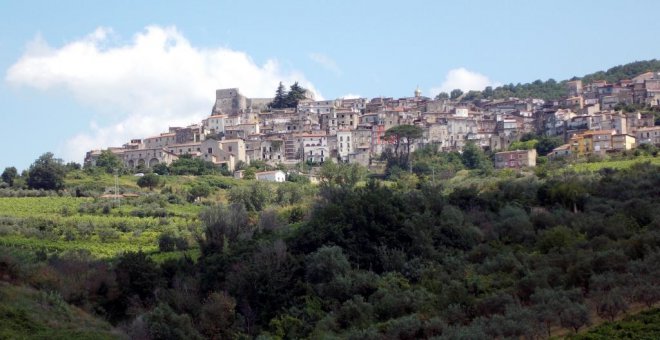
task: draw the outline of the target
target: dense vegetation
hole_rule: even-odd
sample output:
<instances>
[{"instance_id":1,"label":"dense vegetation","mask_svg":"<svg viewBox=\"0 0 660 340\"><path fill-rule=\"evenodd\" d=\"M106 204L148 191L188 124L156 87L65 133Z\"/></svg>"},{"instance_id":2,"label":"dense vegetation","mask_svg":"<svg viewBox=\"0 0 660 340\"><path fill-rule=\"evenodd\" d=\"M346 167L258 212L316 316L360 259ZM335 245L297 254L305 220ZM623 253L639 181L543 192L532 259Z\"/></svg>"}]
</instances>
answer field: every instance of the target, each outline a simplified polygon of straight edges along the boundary
<instances>
[{"instance_id":1,"label":"dense vegetation","mask_svg":"<svg viewBox=\"0 0 660 340\"><path fill-rule=\"evenodd\" d=\"M291 181L279 184L237 180L216 175L186 176L159 175L158 185L141 189L136 182L143 177L119 176L121 192L134 192L139 196L119 202L88 197L114 188L114 178L106 171L68 170L61 192L8 188L0 204L0 280L46 292L56 301L73 306L111 322L119 333L136 338L168 339L199 338L388 338L543 338L556 332L573 333L601 319L614 320L631 308L647 308L660 302L660 166L643 160L657 160L650 153L617 169L603 166L576 173L565 166L541 165L535 173L493 169L489 154L468 145L464 154L439 152L430 147L408 154L405 137L400 152L388 159L387 180L366 179L360 166L327 163L320 171L321 183L316 187L291 175ZM10 176L16 186L26 182L19 175ZM0 301L1 311L11 307Z\"/></svg>"},{"instance_id":2,"label":"dense vegetation","mask_svg":"<svg viewBox=\"0 0 660 340\"><path fill-rule=\"evenodd\" d=\"M581 340L593 340L622 339L626 338L631 339L656 339L660 338L660 309L655 309L645 311L635 315L629 316L617 322L608 322L593 329L584 334L573 336L572 339Z\"/></svg>"}]
</instances>

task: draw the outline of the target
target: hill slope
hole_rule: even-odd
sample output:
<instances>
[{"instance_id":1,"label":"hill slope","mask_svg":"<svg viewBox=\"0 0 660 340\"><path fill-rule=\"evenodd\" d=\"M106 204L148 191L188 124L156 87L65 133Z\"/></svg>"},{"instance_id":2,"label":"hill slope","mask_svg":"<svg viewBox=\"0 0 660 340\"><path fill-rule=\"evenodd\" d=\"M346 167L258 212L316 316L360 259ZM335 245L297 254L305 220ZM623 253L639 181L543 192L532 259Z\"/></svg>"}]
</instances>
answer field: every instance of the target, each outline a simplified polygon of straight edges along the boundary
<instances>
[{"instance_id":1,"label":"hill slope","mask_svg":"<svg viewBox=\"0 0 660 340\"><path fill-rule=\"evenodd\" d=\"M483 98L506 98L510 97L527 98L539 98L547 100L555 100L560 98L566 94L564 85L568 80L557 81L553 79L548 79L547 81L537 80L531 83L517 84L508 84L500 86L491 90L477 91L471 91L472 95L467 96L468 99L475 97L476 99ZM585 85L598 80L605 80L609 83L614 83L624 79L629 79L645 72L651 71L656 72L660 71L660 60L653 59L645 61L637 61L622 65L615 66L605 71L599 71L585 75L581 77L573 77L571 80L581 79Z\"/></svg>"},{"instance_id":2,"label":"hill slope","mask_svg":"<svg viewBox=\"0 0 660 340\"><path fill-rule=\"evenodd\" d=\"M111 326L106 322L96 319L77 308L72 307L55 295L20 286L15 286L0 282L0 339L92 339L96 340L107 339L122 339L121 335L113 332Z\"/></svg>"}]
</instances>

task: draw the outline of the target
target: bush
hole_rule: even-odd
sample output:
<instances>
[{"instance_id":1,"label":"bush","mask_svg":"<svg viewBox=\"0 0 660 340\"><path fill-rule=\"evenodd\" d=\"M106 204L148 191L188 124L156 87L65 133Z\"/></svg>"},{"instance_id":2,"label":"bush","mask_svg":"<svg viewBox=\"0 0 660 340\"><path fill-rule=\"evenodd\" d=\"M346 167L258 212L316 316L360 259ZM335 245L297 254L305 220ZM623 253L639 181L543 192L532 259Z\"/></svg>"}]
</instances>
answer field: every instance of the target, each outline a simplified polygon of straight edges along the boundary
<instances>
[{"instance_id":1,"label":"bush","mask_svg":"<svg viewBox=\"0 0 660 340\"><path fill-rule=\"evenodd\" d=\"M160 252L167 252L174 251L176 244L176 238L172 236L173 235L166 233L162 233L159 237L158 243Z\"/></svg>"}]
</instances>

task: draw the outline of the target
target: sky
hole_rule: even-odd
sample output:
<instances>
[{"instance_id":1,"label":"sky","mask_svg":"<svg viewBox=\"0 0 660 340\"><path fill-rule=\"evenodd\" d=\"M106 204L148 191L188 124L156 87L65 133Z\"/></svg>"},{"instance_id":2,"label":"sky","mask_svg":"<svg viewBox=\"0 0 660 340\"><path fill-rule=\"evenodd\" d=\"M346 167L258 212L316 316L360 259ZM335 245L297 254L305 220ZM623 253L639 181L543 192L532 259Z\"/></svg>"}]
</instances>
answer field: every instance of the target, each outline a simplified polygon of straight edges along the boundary
<instances>
[{"instance_id":1,"label":"sky","mask_svg":"<svg viewBox=\"0 0 660 340\"><path fill-rule=\"evenodd\" d=\"M211 112L216 88L238 87L247 97L272 97L279 82L289 85L296 81L315 93L317 98L411 96L418 86L427 97L456 88L482 90L484 86L552 79L562 80L634 61L660 58L659 30L660 1L585 0L581 1L385 1L324 1L124 1L18 1L0 0L0 170L12 165L22 170L47 151L64 160L82 163L85 151L122 145L130 139L154 136L170 127L198 123Z\"/></svg>"}]
</instances>

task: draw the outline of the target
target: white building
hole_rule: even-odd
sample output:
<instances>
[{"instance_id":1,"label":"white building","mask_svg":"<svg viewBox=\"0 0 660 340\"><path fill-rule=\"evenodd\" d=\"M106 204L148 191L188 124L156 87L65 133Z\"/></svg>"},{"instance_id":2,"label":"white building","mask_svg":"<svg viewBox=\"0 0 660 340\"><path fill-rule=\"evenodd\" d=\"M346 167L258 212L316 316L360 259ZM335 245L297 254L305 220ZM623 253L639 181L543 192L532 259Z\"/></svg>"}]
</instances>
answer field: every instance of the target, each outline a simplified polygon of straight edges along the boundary
<instances>
[{"instance_id":1,"label":"white building","mask_svg":"<svg viewBox=\"0 0 660 340\"><path fill-rule=\"evenodd\" d=\"M274 170L276 171L271 171L259 172L255 174L256 179L258 180L276 182L283 182L286 180L286 176L284 172L280 170Z\"/></svg>"},{"instance_id":2,"label":"white building","mask_svg":"<svg viewBox=\"0 0 660 340\"><path fill-rule=\"evenodd\" d=\"M353 152L354 148L354 141L351 141L352 131L347 129L345 130L339 130L336 135L338 155L341 160L345 162L348 161L348 156Z\"/></svg>"},{"instance_id":3,"label":"white building","mask_svg":"<svg viewBox=\"0 0 660 340\"><path fill-rule=\"evenodd\" d=\"M227 117L226 115L212 115L202 121L204 127L206 131L210 131L212 133L216 134L225 132L225 121Z\"/></svg>"}]
</instances>

